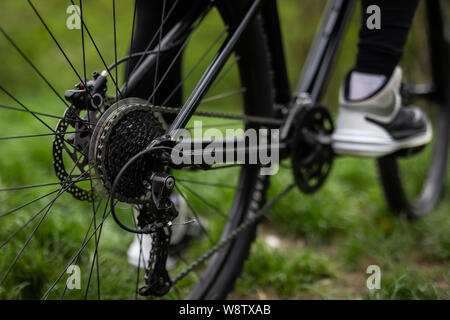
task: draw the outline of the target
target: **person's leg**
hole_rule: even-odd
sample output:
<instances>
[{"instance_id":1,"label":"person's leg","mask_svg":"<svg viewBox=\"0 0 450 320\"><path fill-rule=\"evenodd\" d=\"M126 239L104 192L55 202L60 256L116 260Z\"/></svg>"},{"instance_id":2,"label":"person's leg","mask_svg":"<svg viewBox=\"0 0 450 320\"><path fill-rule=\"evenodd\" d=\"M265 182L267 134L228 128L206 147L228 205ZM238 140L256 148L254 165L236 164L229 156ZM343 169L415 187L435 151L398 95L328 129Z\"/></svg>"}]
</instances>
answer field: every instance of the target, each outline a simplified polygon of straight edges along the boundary
<instances>
[{"instance_id":1,"label":"person's leg","mask_svg":"<svg viewBox=\"0 0 450 320\"><path fill-rule=\"evenodd\" d=\"M362 0L362 25L359 36L358 51L355 70L366 73L375 74L381 73L388 77L390 77L403 55L403 49L407 39L418 4L418 0ZM381 29L368 29L366 22L371 13L367 13L367 8L372 5L376 5L380 7L381 11Z\"/></svg>"},{"instance_id":2,"label":"person's leg","mask_svg":"<svg viewBox=\"0 0 450 320\"><path fill-rule=\"evenodd\" d=\"M417 108L403 107L400 92L402 80L402 71L398 64L403 54L403 50L419 0L362 0L362 24L358 46L359 50L354 68L348 73L341 90L340 105L337 128L333 136L333 147L337 153L358 156L380 157L407 148L417 147L428 143L431 139L431 128L425 114ZM381 29L368 29L366 22L371 13L367 13L367 8L371 5L378 5L381 11Z\"/></svg>"},{"instance_id":3,"label":"person's leg","mask_svg":"<svg viewBox=\"0 0 450 320\"><path fill-rule=\"evenodd\" d=\"M355 67L351 75L349 93L350 99L357 100L365 98L383 86L386 80L390 78L403 55L403 49L406 42L415 12L418 4L418 0L362 0L362 25L359 35L358 52ZM366 23L372 13L367 13L367 8L373 5L377 5L381 10L381 29L369 29Z\"/></svg>"}]
</instances>

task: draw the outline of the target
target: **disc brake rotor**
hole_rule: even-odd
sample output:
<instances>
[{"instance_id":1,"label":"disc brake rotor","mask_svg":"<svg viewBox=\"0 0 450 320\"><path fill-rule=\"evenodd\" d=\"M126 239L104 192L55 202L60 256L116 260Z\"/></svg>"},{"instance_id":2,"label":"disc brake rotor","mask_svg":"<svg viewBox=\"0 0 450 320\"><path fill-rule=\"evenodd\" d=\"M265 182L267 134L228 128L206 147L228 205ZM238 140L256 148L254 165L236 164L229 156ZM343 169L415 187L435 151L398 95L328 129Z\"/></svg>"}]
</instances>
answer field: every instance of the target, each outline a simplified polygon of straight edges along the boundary
<instances>
[{"instance_id":1,"label":"disc brake rotor","mask_svg":"<svg viewBox=\"0 0 450 320\"><path fill-rule=\"evenodd\" d=\"M71 193L76 199L84 201L94 201L94 196L90 189L87 190L79 186L82 182L90 179L88 155L91 131L99 116L100 111L87 111L82 118L80 115L81 111L72 106L66 109L63 118L59 121L55 130L55 137L52 144L53 166L56 175L61 182L63 187L67 188L67 192ZM102 107L103 110L109 106L109 100L106 100ZM68 170L67 168L75 168ZM77 169L76 173L73 172Z\"/></svg>"}]
</instances>

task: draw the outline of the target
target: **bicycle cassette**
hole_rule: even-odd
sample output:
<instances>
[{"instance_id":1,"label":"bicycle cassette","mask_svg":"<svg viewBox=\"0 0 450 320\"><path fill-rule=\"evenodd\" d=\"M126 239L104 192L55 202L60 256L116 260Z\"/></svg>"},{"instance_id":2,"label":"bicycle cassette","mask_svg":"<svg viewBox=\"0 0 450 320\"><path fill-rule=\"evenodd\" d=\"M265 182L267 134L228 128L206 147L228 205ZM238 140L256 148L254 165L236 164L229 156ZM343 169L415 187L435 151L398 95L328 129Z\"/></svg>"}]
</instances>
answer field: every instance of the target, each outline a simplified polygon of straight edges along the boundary
<instances>
[{"instance_id":1,"label":"bicycle cassette","mask_svg":"<svg viewBox=\"0 0 450 320\"><path fill-rule=\"evenodd\" d=\"M116 177L124 165L135 155L146 148L153 140L164 134L166 126L161 115L151 110L144 100L137 98L126 98L112 105L100 118L95 128L90 142L89 159L102 185L107 192L111 191L112 185ZM160 165L147 156L143 156L135 161L123 174L115 191L115 197L122 202L138 203L140 199L148 193L145 183L145 178L151 170L158 170Z\"/></svg>"}]
</instances>

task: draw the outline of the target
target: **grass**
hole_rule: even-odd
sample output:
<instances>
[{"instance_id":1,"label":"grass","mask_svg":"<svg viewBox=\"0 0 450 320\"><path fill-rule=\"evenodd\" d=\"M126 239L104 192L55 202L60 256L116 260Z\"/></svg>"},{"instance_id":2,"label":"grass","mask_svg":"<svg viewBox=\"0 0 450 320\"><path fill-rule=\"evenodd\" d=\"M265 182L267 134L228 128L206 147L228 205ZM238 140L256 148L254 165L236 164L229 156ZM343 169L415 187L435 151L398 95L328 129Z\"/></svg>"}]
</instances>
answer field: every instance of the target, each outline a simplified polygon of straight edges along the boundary
<instances>
[{"instance_id":1,"label":"grass","mask_svg":"<svg viewBox=\"0 0 450 320\"><path fill-rule=\"evenodd\" d=\"M295 190L272 209L259 229L259 235L231 298L320 299L449 299L450 229L450 210L449 185L440 204L430 216L413 223L396 216L387 208L378 179L374 160L340 158L335 161L330 179L317 194L306 196ZM102 218L104 207L100 206L96 219L92 219L91 204L73 201L69 194L56 201L10 275L0 289L1 299L40 298L64 269L80 246L91 222L98 226ZM8 1L0 15L7 31L15 35L18 43L61 93L77 81L28 7L18 2ZM51 136L0 142L0 188L56 181L51 164ZM99 264L102 276L101 295L103 299L134 299L136 273L126 260L126 252L134 236L119 229L112 219L108 218L103 228L99 250ZM290 0L280 4L290 79L293 84L302 67L325 1L305 2ZM11 62L0 66L0 84L8 87L31 109L62 115L64 108L5 40L0 42L2 60ZM340 81L353 63L359 22L356 12L332 77L324 102L335 112ZM60 14L65 12L65 5L55 1L55 5L40 8L49 19L49 24L79 70L82 66L78 32L66 30ZM28 114L2 110L0 120L0 136L47 132L45 128ZM194 37L186 55L185 68L195 63L206 49L217 30L217 15L213 15ZM0 242L4 240L47 204L50 198L44 198L15 213L1 219ZM104 10L106 1L87 3L87 23L93 34L110 34L111 11ZM405 64L411 74L421 74L427 68L421 48L424 38L420 21L408 46L411 54L405 58ZM49 186L36 191L27 189L10 193L0 192L0 212L4 212L48 192L54 191L57 187ZM19 232L12 243L0 249L0 276L5 272L30 234L41 215L23 231ZM118 4L119 52L122 56L127 51L132 9L124 1ZM218 192L214 188L193 188L223 212L230 208L233 191ZM95 239L90 242L76 263L81 267L83 289L88 284ZM371 264L379 265L382 271L381 290L370 291L366 288L367 268ZM272 178L268 197L273 196L292 180L290 169L281 169L278 175ZM235 68L210 94L214 94L235 89L237 85L237 72ZM218 172L201 178L213 183L235 183L236 170L225 173ZM238 99L230 98L202 108L231 112L239 111L228 106L240 103ZM202 216L211 209L187 189L180 186ZM108 62L114 59L112 41L106 37L98 42ZM88 72L103 67L89 43L88 48ZM209 244L207 239L200 237L186 254L195 256ZM216 239L223 223L220 217L215 216L209 226ZM97 298L97 277L95 267L90 281L94 287L87 293L88 298ZM62 279L49 298L56 299L61 296L67 274L62 273ZM85 291L68 290L65 297L75 299L84 298ZM129 208L123 207L120 215L130 226L132 222ZM191 78L198 79L206 65L206 60ZM197 280L193 274L184 281L185 287ZM0 95L0 103L13 105L5 95ZM194 87L196 81L190 80L185 88L185 93ZM188 173L182 177L188 179L196 178L196 174ZM52 128L58 120L46 119ZM416 163L427 158L425 153ZM17 16L5 14L17 11ZM184 267L181 262L175 272ZM168 298L177 297L172 291Z\"/></svg>"}]
</instances>

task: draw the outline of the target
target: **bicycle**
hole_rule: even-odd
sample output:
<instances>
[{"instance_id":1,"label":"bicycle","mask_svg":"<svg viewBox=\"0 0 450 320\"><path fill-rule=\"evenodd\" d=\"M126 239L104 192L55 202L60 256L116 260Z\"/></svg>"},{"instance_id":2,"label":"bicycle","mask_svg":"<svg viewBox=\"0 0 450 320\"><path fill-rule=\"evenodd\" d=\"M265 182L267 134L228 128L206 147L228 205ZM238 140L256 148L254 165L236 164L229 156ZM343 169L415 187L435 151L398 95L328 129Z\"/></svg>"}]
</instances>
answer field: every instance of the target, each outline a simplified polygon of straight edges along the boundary
<instances>
[{"instance_id":1,"label":"bicycle","mask_svg":"<svg viewBox=\"0 0 450 320\"><path fill-rule=\"evenodd\" d=\"M96 269L98 293L100 299L99 243L104 223L110 215L123 230L137 235L152 234L152 247L143 286L139 267L137 268L136 291L145 296L196 299L221 299L227 296L241 272L256 234L256 228L268 209L296 186L306 194L317 192L329 177L335 155L332 148L333 120L328 110L320 104L355 2L342 0L329 1L317 36L314 41L296 90L291 92L286 69L276 0L259 0L197 1L163 34L163 25L180 1L176 0L161 18L160 30L149 43L140 44L146 49L118 58L115 40L114 63L107 65L84 19L83 2L79 1L83 55L83 73L78 73L37 7L29 0L30 10L36 15L75 73L78 83L75 90L67 90L63 97L7 32L0 28L4 38L47 85L66 109L61 116L30 109L2 84L0 90L19 106L0 105L2 109L26 113L51 130L52 146L53 166L58 182L2 187L0 193L7 193L58 186L55 190L1 212L2 219L53 197L22 225L7 236L0 248L10 245L14 251L13 241L23 229L39 218L32 231L10 263L3 262L4 272L0 279L0 285L5 285L22 255L58 198L67 192L80 203L75 208L92 209L92 216L81 244L54 281L36 284L43 298L63 298L67 291L67 284L61 288L57 285L71 264L77 264L83 251L93 240L95 246L90 264L86 297ZM406 150L377 160L382 184L389 204L394 211L415 218L428 214L437 204L444 185L448 153L450 112L450 65L446 59L450 53L450 45L447 2L443 1L427 1L431 79L426 85L415 83L404 85L403 92L405 102L421 100L430 104L429 111L435 116L433 150ZM261 174L262 164L214 163L174 164L170 153L175 147L177 130L187 127L195 117L231 120L227 123L209 123L214 129L224 126L251 129L280 129L280 143L271 146L284 159L291 158L294 183L267 202L266 191L269 185L269 176ZM222 42L183 106L168 106L167 103L196 69L197 63L187 72L181 82L170 88L170 95L160 104L155 103L155 95L192 36L213 8L218 10L225 28L206 51L209 52ZM188 252L192 262L184 261L173 270L167 271L166 260L171 250L170 239L178 211L168 197L174 190L182 196L205 236L202 240L195 240ZM422 153L432 158L425 166L427 180L414 178L419 185L413 193L404 186L407 175L401 163L411 166ZM241 114L198 110L201 103L216 101L229 96L242 96ZM204 98L233 67L239 68L241 84L240 89ZM91 40L105 69L102 73L94 72L90 80L86 75L85 43ZM132 93L149 71L154 77L148 100L133 97ZM119 86L118 66L134 59L139 60L123 84ZM206 198L213 195L211 188L220 189L225 203L216 204ZM262 146L245 146L241 152L248 156L259 151ZM2 140L14 141L31 136L3 136ZM137 25L135 5L133 16L131 42ZM113 0L114 37L116 41L116 5ZM231 147L234 155L240 137L233 137ZM16 180L4 170L2 180L8 182ZM213 141L203 140L200 150L206 149ZM50 125L43 118L57 119L56 127ZM198 209L205 206L210 214L200 214ZM229 145L220 141L225 155ZM217 177L217 172L227 170L226 176ZM109 95L107 86L110 82L113 93ZM136 221L130 212L139 212ZM14 165L2 162L7 169Z\"/></svg>"}]
</instances>

